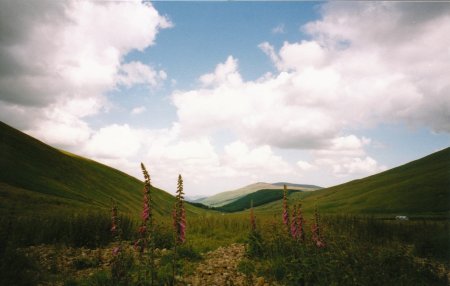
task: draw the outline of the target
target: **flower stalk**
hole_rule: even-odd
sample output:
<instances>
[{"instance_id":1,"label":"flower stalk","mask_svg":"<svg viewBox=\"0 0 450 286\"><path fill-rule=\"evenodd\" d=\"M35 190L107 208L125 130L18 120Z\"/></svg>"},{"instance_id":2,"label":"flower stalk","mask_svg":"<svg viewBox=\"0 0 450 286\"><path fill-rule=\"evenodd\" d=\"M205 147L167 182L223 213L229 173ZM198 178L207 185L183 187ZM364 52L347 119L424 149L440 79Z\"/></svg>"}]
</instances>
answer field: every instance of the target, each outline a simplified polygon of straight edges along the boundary
<instances>
[{"instance_id":1,"label":"flower stalk","mask_svg":"<svg viewBox=\"0 0 450 286\"><path fill-rule=\"evenodd\" d=\"M146 253L148 257L148 260L144 260L144 264L147 264L145 277L147 277L150 269L150 285L154 285L156 275L155 262L155 253L154 230L154 221L152 211L151 181L150 176L144 164L141 162L141 169L143 173L144 177L143 200L143 209L141 215L142 220L141 225L138 230L140 238L135 242L135 249L139 252L141 259ZM147 253L144 252L148 249Z\"/></svg>"},{"instance_id":2,"label":"flower stalk","mask_svg":"<svg viewBox=\"0 0 450 286\"><path fill-rule=\"evenodd\" d=\"M175 284L176 279L177 265L177 246L183 244L186 240L186 212L184 204L183 180L181 175L179 175L178 178L176 196L176 200L172 214L173 219L174 235L174 248L173 253L172 278Z\"/></svg>"},{"instance_id":3,"label":"flower stalk","mask_svg":"<svg viewBox=\"0 0 450 286\"><path fill-rule=\"evenodd\" d=\"M289 232L290 225L289 212L289 210L287 196L287 189L286 185L284 185L283 194L283 222L286 226Z\"/></svg>"},{"instance_id":4,"label":"flower stalk","mask_svg":"<svg viewBox=\"0 0 450 286\"><path fill-rule=\"evenodd\" d=\"M186 235L186 213L184 203L183 180L180 174L178 177L176 201L173 213L174 228L175 234L176 244L181 244L185 242L186 238L185 233Z\"/></svg>"},{"instance_id":5,"label":"flower stalk","mask_svg":"<svg viewBox=\"0 0 450 286\"><path fill-rule=\"evenodd\" d=\"M298 227L297 222L298 224L297 217L297 208L294 204L294 206L292 210L292 217L290 229L291 234L292 238L296 239L298 236Z\"/></svg>"},{"instance_id":6,"label":"flower stalk","mask_svg":"<svg viewBox=\"0 0 450 286\"><path fill-rule=\"evenodd\" d=\"M314 215L315 221L312 226L312 238L315 244L318 248L322 248L326 246L324 242L321 237L320 228L320 219L318 211L316 205Z\"/></svg>"},{"instance_id":7,"label":"flower stalk","mask_svg":"<svg viewBox=\"0 0 450 286\"><path fill-rule=\"evenodd\" d=\"M304 223L303 216L301 210L301 204L299 204L297 208L297 214L296 218L297 224L297 234L296 238L300 241L304 241L305 237L304 227Z\"/></svg>"},{"instance_id":8,"label":"flower stalk","mask_svg":"<svg viewBox=\"0 0 450 286\"><path fill-rule=\"evenodd\" d=\"M251 232L254 233L256 232L256 220L253 208L253 200L251 200L250 215Z\"/></svg>"},{"instance_id":9,"label":"flower stalk","mask_svg":"<svg viewBox=\"0 0 450 286\"><path fill-rule=\"evenodd\" d=\"M123 251L121 237L121 229L119 223L120 223L118 215L118 208L116 203L113 199L112 203L111 214L111 228L110 230L114 240L115 244L112 250L112 257L110 265L111 265L111 275L114 285L118 284L126 279L127 274L124 266L123 259Z\"/></svg>"}]
</instances>

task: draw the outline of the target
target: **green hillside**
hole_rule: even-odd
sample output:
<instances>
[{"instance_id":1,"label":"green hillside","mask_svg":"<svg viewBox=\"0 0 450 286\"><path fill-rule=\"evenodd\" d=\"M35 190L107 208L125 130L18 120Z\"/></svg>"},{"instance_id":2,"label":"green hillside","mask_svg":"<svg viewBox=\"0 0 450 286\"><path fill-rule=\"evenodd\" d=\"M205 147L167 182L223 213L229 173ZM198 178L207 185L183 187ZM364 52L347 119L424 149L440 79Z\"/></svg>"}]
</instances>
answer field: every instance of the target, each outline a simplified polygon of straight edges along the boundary
<instances>
[{"instance_id":1,"label":"green hillside","mask_svg":"<svg viewBox=\"0 0 450 286\"><path fill-rule=\"evenodd\" d=\"M244 196L229 204L216 208L218 210L226 212L235 212L244 210L250 208L252 200L254 207L260 206L271 202L279 200L283 198L283 190L277 189L262 189L264 190L259 190L255 192ZM298 190L288 190L288 197L293 193L302 192Z\"/></svg>"},{"instance_id":2,"label":"green hillside","mask_svg":"<svg viewBox=\"0 0 450 286\"><path fill-rule=\"evenodd\" d=\"M327 213L346 214L350 213L374 215L395 215L402 214L412 216L450 216L450 147L399 167L362 179L353 181L340 185L312 192L302 200L305 212L311 212L316 204L321 212ZM281 200L256 208L260 213L273 213L281 210ZM301 199L294 193L291 200L295 201Z\"/></svg>"},{"instance_id":3,"label":"green hillside","mask_svg":"<svg viewBox=\"0 0 450 286\"><path fill-rule=\"evenodd\" d=\"M321 187L309 185L303 185L287 183L280 183L273 184L261 182L258 182L235 190L223 192L217 194L198 201L197 202L210 206L215 207L220 207L231 203L237 200L242 197L260 190L269 189L283 189L284 184L286 184L289 189L293 190L310 191L314 191L321 188Z\"/></svg>"},{"instance_id":4,"label":"green hillside","mask_svg":"<svg viewBox=\"0 0 450 286\"><path fill-rule=\"evenodd\" d=\"M24 214L41 213L60 211L92 211L110 208L112 199L116 200L121 211L136 215L141 211L143 183L137 179L117 170L91 160L66 152L55 149L1 122L0 124L0 214L13 210ZM163 214L170 214L174 199L170 194L155 188L153 192L156 213ZM205 211L192 206L188 206L188 212L195 213ZM141 168L138 164L135 168Z\"/></svg>"},{"instance_id":5,"label":"green hillside","mask_svg":"<svg viewBox=\"0 0 450 286\"><path fill-rule=\"evenodd\" d=\"M302 188L308 190L308 189L312 190L316 190L321 189L323 188L315 185L305 184L299 184L284 182L276 182L278 183L273 183L272 185L284 187L282 186L286 185L292 187L290 188L295 187Z\"/></svg>"}]
</instances>

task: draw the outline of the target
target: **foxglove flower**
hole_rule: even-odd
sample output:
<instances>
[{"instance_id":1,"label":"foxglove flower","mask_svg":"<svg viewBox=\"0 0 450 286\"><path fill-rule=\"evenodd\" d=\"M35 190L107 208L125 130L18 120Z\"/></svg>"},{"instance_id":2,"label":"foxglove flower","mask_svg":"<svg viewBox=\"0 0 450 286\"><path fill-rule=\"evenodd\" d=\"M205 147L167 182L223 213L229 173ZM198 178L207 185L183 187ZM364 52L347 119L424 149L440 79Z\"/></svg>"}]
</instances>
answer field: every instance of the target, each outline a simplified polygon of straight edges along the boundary
<instances>
[{"instance_id":1,"label":"foxglove flower","mask_svg":"<svg viewBox=\"0 0 450 286\"><path fill-rule=\"evenodd\" d=\"M142 214L141 216L143 221L146 222L147 222L149 218L150 208L148 202L148 197L146 193L144 196L144 202Z\"/></svg>"},{"instance_id":2,"label":"foxglove flower","mask_svg":"<svg viewBox=\"0 0 450 286\"><path fill-rule=\"evenodd\" d=\"M113 200L113 205L111 211L111 228L110 230L114 238L115 237L118 235L118 219L117 210L117 206Z\"/></svg>"},{"instance_id":3,"label":"foxglove flower","mask_svg":"<svg viewBox=\"0 0 450 286\"><path fill-rule=\"evenodd\" d=\"M284 185L283 198L283 223L289 228L290 223L289 222L289 211L287 199L287 192L286 185Z\"/></svg>"},{"instance_id":4,"label":"foxglove flower","mask_svg":"<svg viewBox=\"0 0 450 286\"><path fill-rule=\"evenodd\" d=\"M141 215L142 222L140 228L139 226L138 232L140 237L135 243L135 249L139 251L142 254L147 246L149 241L147 230L150 232L150 240L151 238L153 226L153 221L151 203L152 205L151 199L151 195L150 191L151 187L150 176L146 169L144 164L141 162L141 168L144 176L143 201L143 209Z\"/></svg>"},{"instance_id":5,"label":"foxglove flower","mask_svg":"<svg viewBox=\"0 0 450 286\"><path fill-rule=\"evenodd\" d=\"M256 232L256 219L254 214L253 205L253 201L251 201L250 216L251 231L254 232Z\"/></svg>"},{"instance_id":6,"label":"foxglove flower","mask_svg":"<svg viewBox=\"0 0 450 286\"><path fill-rule=\"evenodd\" d=\"M322 248L326 246L322 239L321 238L320 233L319 220L320 220L318 212L316 206L315 211L315 221L313 225L312 226L312 238L318 248Z\"/></svg>"},{"instance_id":7,"label":"foxglove flower","mask_svg":"<svg viewBox=\"0 0 450 286\"><path fill-rule=\"evenodd\" d=\"M303 242L304 238L304 232L303 221L303 217L301 211L301 205L300 203L297 209L297 214L296 218L297 224L297 236L296 238Z\"/></svg>"},{"instance_id":8,"label":"foxglove flower","mask_svg":"<svg viewBox=\"0 0 450 286\"><path fill-rule=\"evenodd\" d=\"M176 201L174 209L172 214L173 218L173 223L175 235L175 241L180 244L185 242L186 218L185 210L183 202L184 198L183 187L183 180L180 174L178 178L177 190Z\"/></svg>"},{"instance_id":9,"label":"foxglove flower","mask_svg":"<svg viewBox=\"0 0 450 286\"><path fill-rule=\"evenodd\" d=\"M291 224L290 229L292 238L296 239L298 236L298 232L297 221L296 216L297 218L297 210L295 206L294 205L293 210Z\"/></svg>"},{"instance_id":10,"label":"foxglove flower","mask_svg":"<svg viewBox=\"0 0 450 286\"><path fill-rule=\"evenodd\" d=\"M120 247L115 247L112 249L112 253L114 257L115 256L119 255L120 251Z\"/></svg>"},{"instance_id":11,"label":"foxglove flower","mask_svg":"<svg viewBox=\"0 0 450 286\"><path fill-rule=\"evenodd\" d=\"M186 213L185 208L183 203L181 206L181 212L180 229L180 241L183 243L185 241L186 237L185 238L186 230Z\"/></svg>"}]
</instances>

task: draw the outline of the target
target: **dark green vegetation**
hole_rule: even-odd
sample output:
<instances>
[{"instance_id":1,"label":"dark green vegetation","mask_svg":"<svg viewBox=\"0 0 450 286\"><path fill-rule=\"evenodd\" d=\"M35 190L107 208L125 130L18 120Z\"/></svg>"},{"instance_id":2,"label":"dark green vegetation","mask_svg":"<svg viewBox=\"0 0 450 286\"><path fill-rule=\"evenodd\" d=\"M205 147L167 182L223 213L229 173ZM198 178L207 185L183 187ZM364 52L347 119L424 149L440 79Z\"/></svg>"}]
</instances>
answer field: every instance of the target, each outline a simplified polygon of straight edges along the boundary
<instances>
[{"instance_id":1,"label":"dark green vegetation","mask_svg":"<svg viewBox=\"0 0 450 286\"><path fill-rule=\"evenodd\" d=\"M394 221L385 221L371 218L341 217L325 217L321 224L321 235L326 246L322 248L316 247L311 238L309 221L305 227L307 237L302 241L292 239L285 226L275 221L266 220L258 226L259 240L251 242L258 245L259 252L255 254L250 253L249 259L241 262L243 268L251 274L265 277L271 281L276 281L282 285L448 285L447 274L441 267L450 260L450 226L449 222L411 221L402 222Z\"/></svg>"},{"instance_id":2,"label":"dark green vegetation","mask_svg":"<svg viewBox=\"0 0 450 286\"><path fill-rule=\"evenodd\" d=\"M271 184L273 185L283 187L285 185L292 187L305 188L303 189L314 190L322 189L322 187L314 185L306 184L299 184L284 182L279 182Z\"/></svg>"},{"instance_id":3,"label":"dark green vegetation","mask_svg":"<svg viewBox=\"0 0 450 286\"><path fill-rule=\"evenodd\" d=\"M143 183L137 179L117 170L91 160L53 148L1 122L0 123L0 214L7 214L14 207L20 215L40 213L39 215L74 212L84 212L88 210L98 210L107 211L111 205L111 199L117 201L120 210L134 216L138 215L142 206L142 193ZM152 194L155 201L155 214L160 215L169 215L175 199L169 194L155 187ZM187 213L198 213L203 211L188 204Z\"/></svg>"},{"instance_id":4,"label":"dark green vegetation","mask_svg":"<svg viewBox=\"0 0 450 286\"><path fill-rule=\"evenodd\" d=\"M447 242L450 241L450 225L448 221L397 221L347 216L323 217L321 221L321 234L326 244L326 248L317 248L311 241L311 219L307 218L304 227L306 233L305 242L299 242L291 239L282 223L281 214L267 216L261 215L256 216L257 229L260 234L256 255L251 256L240 263L240 269L253 277L263 276L270 284L275 281L282 285L350 285L446 285L445 270L440 268L450 261L450 250ZM0 285L33 285L47 281L66 281L66 285L111 285L110 271L97 268L97 257L81 257L74 260L74 267L90 269L95 274L91 277L79 276L72 272L62 274L56 264L52 270L45 269L36 258L25 256L21 251L9 246L0 263L1 279ZM235 242L245 242L250 229L248 213L235 214L199 216L188 220L187 237L188 245L180 251L180 276L195 271L192 264L199 258L199 253ZM170 248L173 242L173 238L170 221L159 221L156 245L160 248ZM158 276L169 281L171 269L171 252L162 256L162 265L158 270ZM132 261L135 266L130 269L130 276L135 275L139 265L136 256ZM123 230L126 238L136 236L135 230L127 228ZM111 249L103 250L109 253ZM109 263L103 259L102 263Z\"/></svg>"},{"instance_id":5,"label":"dark green vegetation","mask_svg":"<svg viewBox=\"0 0 450 286\"><path fill-rule=\"evenodd\" d=\"M255 206L261 204L255 209L258 235L249 240L250 222L247 210L231 215L187 205L187 245L178 249L180 276L195 271L194 264L200 253L236 242L250 244L251 253L247 260L242 261L240 269L249 275L249 280L262 275L268 282L277 281L282 285L449 285L444 275L449 268L450 254L450 226L448 220L416 220L406 221L384 220L379 218L404 215L426 218L448 218L450 210L450 147L424 158L377 175L338 186L311 192L291 192L287 198L291 207L301 201L306 217L306 237L304 243L292 240L282 222L281 201L282 191L270 189L243 196L234 202L234 210L246 209L252 199ZM126 260L130 278L136 281L140 265L132 246L138 235L139 217L142 207L142 182L107 166L58 150L0 123L0 285L51 285L61 283L68 285L111 285L111 271L100 267L110 265L111 251L114 245L111 229L110 207L112 197L119 205L121 235L128 250ZM175 198L160 190L152 189L156 227L154 244L160 249L170 249L173 244L173 232L170 214ZM326 248L317 248L311 240L312 210L316 204L322 214L343 213L349 216L326 216L321 221L321 234L326 244ZM79 256L74 259L68 269L62 269L57 257L64 257L70 248L100 250L110 256ZM157 278L170 284L172 256L170 251L161 252ZM40 255L29 255L31 247L41 244L52 250L54 262L50 265L43 264ZM77 270L89 270L93 275L80 274Z\"/></svg>"},{"instance_id":6,"label":"dark green vegetation","mask_svg":"<svg viewBox=\"0 0 450 286\"><path fill-rule=\"evenodd\" d=\"M322 188L317 186L311 185L298 184L286 183L277 183L273 184L262 182L251 184L235 190L223 192L214 195L203 199L197 200L197 202L213 207L220 207L231 203L247 195L255 192L260 190L269 189L273 190L278 189L282 190L285 184L290 190L310 191L314 191Z\"/></svg>"},{"instance_id":7,"label":"dark green vegetation","mask_svg":"<svg viewBox=\"0 0 450 286\"><path fill-rule=\"evenodd\" d=\"M316 203L321 213L336 213L372 215L390 217L401 215L425 217L450 217L450 147L440 151L398 167L363 179L353 181L340 185L311 192L301 200L305 211L311 213ZM255 208L258 213L272 213L281 211L281 200ZM299 200L298 194L293 194L291 200Z\"/></svg>"},{"instance_id":8,"label":"dark green vegetation","mask_svg":"<svg viewBox=\"0 0 450 286\"><path fill-rule=\"evenodd\" d=\"M214 208L217 210L227 212L235 212L245 210L250 208L252 200L254 208L255 207L269 203L274 201L281 200L283 196L283 191L278 189L272 190L274 189L262 189L264 190L259 190L255 192L244 196L229 204L223 205L225 206ZM294 194L302 191L296 190L288 190L288 195Z\"/></svg>"}]
</instances>

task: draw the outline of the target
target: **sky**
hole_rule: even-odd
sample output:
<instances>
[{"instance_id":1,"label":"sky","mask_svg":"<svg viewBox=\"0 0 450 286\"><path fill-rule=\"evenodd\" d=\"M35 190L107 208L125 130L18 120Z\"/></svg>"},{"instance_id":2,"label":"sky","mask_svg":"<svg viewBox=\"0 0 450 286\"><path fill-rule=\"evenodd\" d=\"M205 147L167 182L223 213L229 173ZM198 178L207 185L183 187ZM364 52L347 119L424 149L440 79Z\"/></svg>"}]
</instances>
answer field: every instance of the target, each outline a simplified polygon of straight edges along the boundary
<instances>
[{"instance_id":1,"label":"sky","mask_svg":"<svg viewBox=\"0 0 450 286\"><path fill-rule=\"evenodd\" d=\"M101 162L141 179L140 162L146 164L154 185L171 193L175 192L178 173L183 176L187 196L207 196L257 182L288 182L331 186L378 173L450 146L450 2L226 2L56 1L52 0L34 1L0 0L0 120L48 144Z\"/></svg>"}]
</instances>

